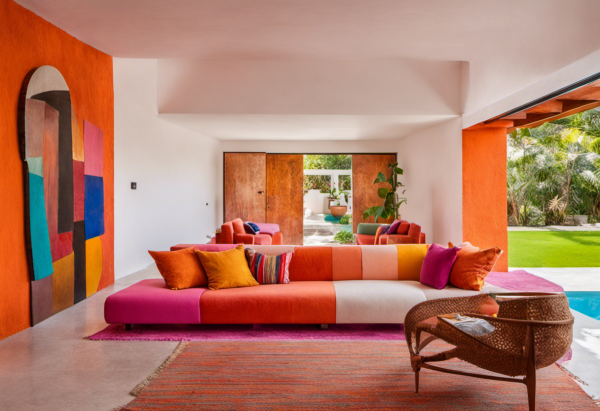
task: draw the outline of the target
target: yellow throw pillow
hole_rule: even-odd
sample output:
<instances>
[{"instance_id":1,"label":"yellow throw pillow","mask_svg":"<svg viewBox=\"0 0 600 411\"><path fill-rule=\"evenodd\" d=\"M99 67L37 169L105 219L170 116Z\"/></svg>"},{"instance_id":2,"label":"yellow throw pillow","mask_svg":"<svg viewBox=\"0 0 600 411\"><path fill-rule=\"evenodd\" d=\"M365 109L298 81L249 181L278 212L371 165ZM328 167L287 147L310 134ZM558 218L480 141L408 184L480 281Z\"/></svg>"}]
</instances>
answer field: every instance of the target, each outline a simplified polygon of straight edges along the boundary
<instances>
[{"instance_id":1,"label":"yellow throw pillow","mask_svg":"<svg viewBox=\"0 0 600 411\"><path fill-rule=\"evenodd\" d=\"M250 272L244 251L244 245L239 245L235 248L230 250L219 252L213 252L195 251L208 277L208 288L212 290L231 288L254 286L259 285Z\"/></svg>"}]
</instances>

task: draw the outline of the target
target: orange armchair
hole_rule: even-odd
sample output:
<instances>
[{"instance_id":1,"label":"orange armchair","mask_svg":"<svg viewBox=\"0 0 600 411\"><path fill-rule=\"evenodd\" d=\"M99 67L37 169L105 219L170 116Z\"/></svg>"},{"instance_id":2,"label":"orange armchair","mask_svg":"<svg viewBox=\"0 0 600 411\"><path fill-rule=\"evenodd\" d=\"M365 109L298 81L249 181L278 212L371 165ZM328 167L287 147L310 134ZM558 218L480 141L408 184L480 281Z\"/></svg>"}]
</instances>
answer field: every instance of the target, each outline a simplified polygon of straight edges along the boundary
<instances>
[{"instance_id":1,"label":"orange armchair","mask_svg":"<svg viewBox=\"0 0 600 411\"><path fill-rule=\"evenodd\" d=\"M415 223L411 223L402 219L395 234L385 234L379 235L380 230L379 229L376 235L375 242L376 245L397 244L426 244L426 234L421 232L421 226Z\"/></svg>"},{"instance_id":2,"label":"orange armchair","mask_svg":"<svg viewBox=\"0 0 600 411\"><path fill-rule=\"evenodd\" d=\"M279 230L279 226L275 224L257 223L260 229L259 234L249 234L245 231L242 220L238 218L232 221L224 223L221 227L221 232L216 234L216 244L223 244L276 245L283 244L282 234Z\"/></svg>"}]
</instances>

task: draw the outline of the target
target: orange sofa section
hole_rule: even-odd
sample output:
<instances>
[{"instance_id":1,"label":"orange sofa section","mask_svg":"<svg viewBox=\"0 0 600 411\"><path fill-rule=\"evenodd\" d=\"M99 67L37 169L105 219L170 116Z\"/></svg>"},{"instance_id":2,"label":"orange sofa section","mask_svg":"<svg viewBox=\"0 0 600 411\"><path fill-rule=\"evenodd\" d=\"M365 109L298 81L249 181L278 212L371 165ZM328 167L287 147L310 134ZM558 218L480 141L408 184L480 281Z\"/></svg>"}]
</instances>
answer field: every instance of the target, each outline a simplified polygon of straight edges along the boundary
<instances>
[{"instance_id":1,"label":"orange sofa section","mask_svg":"<svg viewBox=\"0 0 600 411\"><path fill-rule=\"evenodd\" d=\"M300 281L287 284L271 284L252 287L225 289L215 291L209 290L203 293L200 301L201 323L206 324L280 324L284 323L307 324L332 324L336 322L336 299L334 285L332 281Z\"/></svg>"},{"instance_id":2,"label":"orange sofa section","mask_svg":"<svg viewBox=\"0 0 600 411\"><path fill-rule=\"evenodd\" d=\"M349 280L362 280L362 249L358 246L345 246L341 247L332 247L332 281Z\"/></svg>"}]
</instances>

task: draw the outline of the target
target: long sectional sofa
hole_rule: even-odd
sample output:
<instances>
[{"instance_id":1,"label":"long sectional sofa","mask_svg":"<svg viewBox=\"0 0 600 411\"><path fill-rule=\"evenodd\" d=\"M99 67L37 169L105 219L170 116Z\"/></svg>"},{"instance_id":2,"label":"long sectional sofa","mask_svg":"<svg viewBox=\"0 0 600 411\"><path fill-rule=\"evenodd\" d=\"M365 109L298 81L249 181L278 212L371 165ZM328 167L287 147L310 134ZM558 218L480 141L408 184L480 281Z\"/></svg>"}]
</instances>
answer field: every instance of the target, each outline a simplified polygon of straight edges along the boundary
<instances>
[{"instance_id":1,"label":"long sectional sofa","mask_svg":"<svg viewBox=\"0 0 600 411\"><path fill-rule=\"evenodd\" d=\"M369 246L294 246L286 245L272 246L246 245L265 255L278 255L285 252L294 252L289 271L290 283L216 290L196 288L175 291L168 289L162 279L143 280L108 297L105 303L105 319L108 324L270 324L403 323L406 314L414 305L427 300L448 297L475 295L479 293L506 291L500 288L486 283L481 292L469 291L450 286L440 290L419 283L420 269L429 245L424 244ZM191 247L205 251L223 251L236 246L227 244L181 244L170 248L176 250Z\"/></svg>"}]
</instances>

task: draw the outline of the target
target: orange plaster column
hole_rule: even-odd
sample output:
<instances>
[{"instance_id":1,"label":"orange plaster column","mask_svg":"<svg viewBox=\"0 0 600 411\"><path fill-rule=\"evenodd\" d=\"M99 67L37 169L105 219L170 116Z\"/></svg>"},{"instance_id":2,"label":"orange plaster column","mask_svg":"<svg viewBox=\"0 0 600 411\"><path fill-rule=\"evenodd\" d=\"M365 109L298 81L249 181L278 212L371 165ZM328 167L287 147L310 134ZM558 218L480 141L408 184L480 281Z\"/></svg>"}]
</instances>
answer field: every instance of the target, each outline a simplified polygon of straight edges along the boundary
<instances>
[{"instance_id":1,"label":"orange plaster column","mask_svg":"<svg viewBox=\"0 0 600 411\"><path fill-rule=\"evenodd\" d=\"M498 246L503 252L493 271L508 271L507 203L506 196L507 174L507 127L512 127L512 122L499 121L490 126L477 125L463 131L462 143L463 163L463 239L483 249Z\"/></svg>"}]
</instances>

